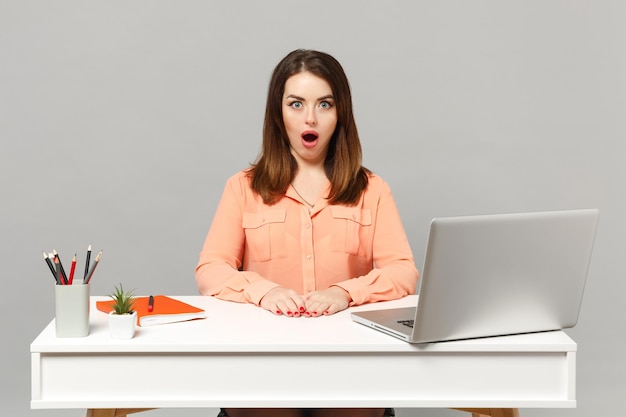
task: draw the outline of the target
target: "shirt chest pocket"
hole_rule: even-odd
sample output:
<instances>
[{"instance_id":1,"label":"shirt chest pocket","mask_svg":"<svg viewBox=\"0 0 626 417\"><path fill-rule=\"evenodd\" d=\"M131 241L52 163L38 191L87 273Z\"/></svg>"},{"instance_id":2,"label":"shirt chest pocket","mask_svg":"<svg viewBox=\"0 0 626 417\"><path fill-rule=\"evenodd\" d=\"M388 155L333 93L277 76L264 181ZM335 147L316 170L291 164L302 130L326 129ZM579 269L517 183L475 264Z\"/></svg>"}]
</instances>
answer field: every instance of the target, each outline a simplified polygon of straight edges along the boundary
<instances>
[{"instance_id":1,"label":"shirt chest pocket","mask_svg":"<svg viewBox=\"0 0 626 417\"><path fill-rule=\"evenodd\" d=\"M246 241L246 245L245 249L250 260L259 262L277 258L283 258L287 256L286 243L286 229L285 225L286 217L286 209L275 209L256 213L243 213L242 224L245 233Z\"/></svg>"},{"instance_id":2,"label":"shirt chest pocket","mask_svg":"<svg viewBox=\"0 0 626 417\"><path fill-rule=\"evenodd\" d=\"M362 209L357 207L331 206L332 220L332 225L331 229L332 239L332 250L335 251L348 253L352 255L366 256L369 251L366 246L370 239L372 220L371 211L368 209Z\"/></svg>"}]
</instances>

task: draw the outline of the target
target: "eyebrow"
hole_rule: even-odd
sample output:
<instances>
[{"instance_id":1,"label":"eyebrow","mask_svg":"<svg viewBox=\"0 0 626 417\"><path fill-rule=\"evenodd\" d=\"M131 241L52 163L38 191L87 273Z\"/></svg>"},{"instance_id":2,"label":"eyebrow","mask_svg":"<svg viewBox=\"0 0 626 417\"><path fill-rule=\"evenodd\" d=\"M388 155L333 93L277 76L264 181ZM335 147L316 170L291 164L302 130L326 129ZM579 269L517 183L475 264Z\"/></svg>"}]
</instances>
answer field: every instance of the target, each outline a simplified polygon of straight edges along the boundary
<instances>
[{"instance_id":1,"label":"eyebrow","mask_svg":"<svg viewBox=\"0 0 626 417\"><path fill-rule=\"evenodd\" d=\"M285 97L288 99L295 99L301 101L307 101L302 97L296 95L290 94L289 95ZM317 101L321 101L330 99L334 100L334 96L332 94L330 95L323 96L315 100Z\"/></svg>"}]
</instances>

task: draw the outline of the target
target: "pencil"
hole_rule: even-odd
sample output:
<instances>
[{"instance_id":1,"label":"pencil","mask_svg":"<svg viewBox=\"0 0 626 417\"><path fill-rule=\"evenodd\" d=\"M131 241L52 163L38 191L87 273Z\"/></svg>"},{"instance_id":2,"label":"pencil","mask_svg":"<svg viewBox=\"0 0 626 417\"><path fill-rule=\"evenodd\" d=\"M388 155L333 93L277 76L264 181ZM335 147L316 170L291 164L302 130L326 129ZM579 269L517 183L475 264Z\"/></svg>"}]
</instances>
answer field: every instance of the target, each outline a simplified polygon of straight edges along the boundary
<instances>
[{"instance_id":1,"label":"pencil","mask_svg":"<svg viewBox=\"0 0 626 417\"><path fill-rule=\"evenodd\" d=\"M62 264L62 262L58 253L54 248L53 250L53 254L55 257L55 259L58 259L61 271L61 277L63 281L63 284L67 284L68 283L68 279Z\"/></svg>"},{"instance_id":2,"label":"pencil","mask_svg":"<svg viewBox=\"0 0 626 417\"><path fill-rule=\"evenodd\" d=\"M56 268L56 272L57 282L59 282L62 286L64 283L61 277L61 269L60 262L57 256L56 258L55 256L54 261Z\"/></svg>"},{"instance_id":3,"label":"pencil","mask_svg":"<svg viewBox=\"0 0 626 417\"><path fill-rule=\"evenodd\" d=\"M89 284L90 281L99 262L102 254L102 251L100 251L96 257L91 267L87 276L84 281L85 284Z\"/></svg>"},{"instance_id":4,"label":"pencil","mask_svg":"<svg viewBox=\"0 0 626 417\"><path fill-rule=\"evenodd\" d=\"M71 265L69 280L69 282L67 282L71 285L73 283L73 279L75 271L77 259L76 254L75 254L72 260Z\"/></svg>"},{"instance_id":5,"label":"pencil","mask_svg":"<svg viewBox=\"0 0 626 417\"><path fill-rule=\"evenodd\" d=\"M57 284L61 284L60 283L57 278L57 274L56 273L55 268L52 262L48 256L49 255L44 252L43 251L43 256L45 261L49 268Z\"/></svg>"},{"instance_id":6,"label":"pencil","mask_svg":"<svg viewBox=\"0 0 626 417\"><path fill-rule=\"evenodd\" d=\"M89 270L89 266L91 255L92 250L91 243L88 247L87 252L85 265L84 274L84 282L87 278L87 277Z\"/></svg>"}]
</instances>

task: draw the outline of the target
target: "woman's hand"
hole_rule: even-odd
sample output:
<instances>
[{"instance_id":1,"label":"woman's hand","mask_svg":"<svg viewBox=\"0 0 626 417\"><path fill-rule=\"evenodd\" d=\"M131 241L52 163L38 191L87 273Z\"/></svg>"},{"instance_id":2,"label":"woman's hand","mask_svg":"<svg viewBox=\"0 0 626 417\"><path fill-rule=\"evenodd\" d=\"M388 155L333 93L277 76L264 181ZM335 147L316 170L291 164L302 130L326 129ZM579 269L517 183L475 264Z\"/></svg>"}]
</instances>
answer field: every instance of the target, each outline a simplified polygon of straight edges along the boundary
<instances>
[{"instance_id":1,"label":"woman's hand","mask_svg":"<svg viewBox=\"0 0 626 417\"><path fill-rule=\"evenodd\" d=\"M304 314L305 317L317 317L323 315L330 315L343 310L347 308L351 300L349 293L340 287L336 286L332 286L324 290L316 291L306 294L304 298L306 303Z\"/></svg>"},{"instance_id":2,"label":"woman's hand","mask_svg":"<svg viewBox=\"0 0 626 417\"><path fill-rule=\"evenodd\" d=\"M285 315L289 317L300 317L306 308L304 299L293 290L283 287L276 287L271 290L261 299L260 306L265 309L277 315Z\"/></svg>"}]
</instances>

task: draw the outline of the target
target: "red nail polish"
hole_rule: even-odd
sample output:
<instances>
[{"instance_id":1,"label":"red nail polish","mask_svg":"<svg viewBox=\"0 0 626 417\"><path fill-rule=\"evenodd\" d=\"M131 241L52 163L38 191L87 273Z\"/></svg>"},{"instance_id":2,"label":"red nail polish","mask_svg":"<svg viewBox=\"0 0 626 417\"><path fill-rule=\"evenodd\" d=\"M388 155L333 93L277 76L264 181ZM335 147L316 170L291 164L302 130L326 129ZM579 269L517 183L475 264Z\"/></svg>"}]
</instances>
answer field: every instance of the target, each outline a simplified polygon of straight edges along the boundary
<instances>
[{"instance_id":1,"label":"red nail polish","mask_svg":"<svg viewBox=\"0 0 626 417\"><path fill-rule=\"evenodd\" d=\"M305 311L305 308L304 307L300 307L300 311L303 312Z\"/></svg>"},{"instance_id":2,"label":"red nail polish","mask_svg":"<svg viewBox=\"0 0 626 417\"><path fill-rule=\"evenodd\" d=\"M292 316L293 313L290 311L288 311L287 314L288 316Z\"/></svg>"},{"instance_id":3,"label":"red nail polish","mask_svg":"<svg viewBox=\"0 0 626 417\"><path fill-rule=\"evenodd\" d=\"M279 315L281 315L282 314L280 310L276 310L276 314Z\"/></svg>"}]
</instances>

